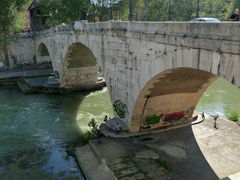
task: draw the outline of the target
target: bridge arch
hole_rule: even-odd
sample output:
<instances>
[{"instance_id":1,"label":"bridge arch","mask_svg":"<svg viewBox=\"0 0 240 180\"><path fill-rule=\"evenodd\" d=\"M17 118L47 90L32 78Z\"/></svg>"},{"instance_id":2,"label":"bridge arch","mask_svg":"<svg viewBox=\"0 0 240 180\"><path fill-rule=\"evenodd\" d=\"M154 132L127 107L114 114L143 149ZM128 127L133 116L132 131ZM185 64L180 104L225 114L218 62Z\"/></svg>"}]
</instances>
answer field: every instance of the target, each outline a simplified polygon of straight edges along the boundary
<instances>
[{"instance_id":1,"label":"bridge arch","mask_svg":"<svg viewBox=\"0 0 240 180\"><path fill-rule=\"evenodd\" d=\"M88 47L83 44L79 42L75 43L74 43L69 46L65 59L65 68L69 69L76 68L87 67L96 66L97 64L97 60L93 53L92 52Z\"/></svg>"},{"instance_id":2,"label":"bridge arch","mask_svg":"<svg viewBox=\"0 0 240 180\"><path fill-rule=\"evenodd\" d=\"M40 66L44 66L47 67L52 68L52 61L49 51L47 47L44 43L40 43L38 47L36 55L38 56L36 56L37 60L37 64Z\"/></svg>"},{"instance_id":3,"label":"bridge arch","mask_svg":"<svg viewBox=\"0 0 240 180\"><path fill-rule=\"evenodd\" d=\"M193 68L180 67L166 70L158 74L148 81L140 92L133 108L131 122L130 131L140 131L146 128L159 128L173 122L170 120L166 120L168 115L175 114L181 114L178 116L183 116L185 120L191 119L195 108L204 92L218 77L215 75L209 72ZM148 121L157 121L158 123L154 123L146 127L146 122ZM173 123L177 123L175 120Z\"/></svg>"},{"instance_id":4,"label":"bridge arch","mask_svg":"<svg viewBox=\"0 0 240 180\"><path fill-rule=\"evenodd\" d=\"M75 42L70 45L67 50L66 55L64 59L62 71L62 79L61 84L66 88L71 88L90 89L94 87L98 81L98 77L99 67L97 61L97 59L92 52L91 49L82 43L78 42Z\"/></svg>"}]
</instances>

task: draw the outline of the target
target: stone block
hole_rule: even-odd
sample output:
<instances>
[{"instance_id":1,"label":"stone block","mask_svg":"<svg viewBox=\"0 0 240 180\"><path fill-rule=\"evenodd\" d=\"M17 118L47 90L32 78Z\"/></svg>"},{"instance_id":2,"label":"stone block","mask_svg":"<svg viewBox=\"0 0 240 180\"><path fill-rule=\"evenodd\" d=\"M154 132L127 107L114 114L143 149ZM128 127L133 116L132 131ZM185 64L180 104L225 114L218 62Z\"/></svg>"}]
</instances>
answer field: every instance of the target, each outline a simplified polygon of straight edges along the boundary
<instances>
[{"instance_id":1,"label":"stone block","mask_svg":"<svg viewBox=\"0 0 240 180\"><path fill-rule=\"evenodd\" d=\"M146 151L141 151L137 153L135 153L135 154L137 158L150 159L159 159L159 155L152 150L144 150Z\"/></svg>"}]
</instances>

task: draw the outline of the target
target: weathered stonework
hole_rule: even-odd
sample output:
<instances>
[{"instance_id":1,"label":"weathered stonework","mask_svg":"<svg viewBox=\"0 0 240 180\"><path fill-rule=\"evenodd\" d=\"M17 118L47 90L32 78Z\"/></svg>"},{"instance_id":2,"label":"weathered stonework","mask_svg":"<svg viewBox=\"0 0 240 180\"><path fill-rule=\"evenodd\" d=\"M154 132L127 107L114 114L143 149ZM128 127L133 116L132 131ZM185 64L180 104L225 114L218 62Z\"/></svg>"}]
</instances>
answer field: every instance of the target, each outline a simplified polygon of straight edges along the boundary
<instances>
[{"instance_id":1,"label":"weathered stonework","mask_svg":"<svg viewBox=\"0 0 240 180\"><path fill-rule=\"evenodd\" d=\"M8 46L7 50L8 49L9 64L11 68L15 68L13 67L17 64L29 63L33 63L36 58L35 52L35 48L34 39L28 35L23 35L18 37ZM4 63L5 58L4 54L0 49L0 62L3 61Z\"/></svg>"},{"instance_id":2,"label":"weathered stonework","mask_svg":"<svg viewBox=\"0 0 240 180\"><path fill-rule=\"evenodd\" d=\"M133 127L134 121L131 120L134 118L133 110L138 97L145 85L155 76L167 70L180 67L187 67L202 70L223 78L240 87L240 38L239 33L240 23L233 23L229 22L219 23L202 23L180 22L114 22L92 23L77 22L73 25L52 28L52 29L38 33L34 39L30 38L26 38L18 39L16 43L11 45L15 51L10 51L9 53L16 56L18 61L29 57L30 61L37 53L38 46L42 43L47 47L53 65L54 71L58 71L60 75L60 82L62 86L68 86L80 85L82 77L84 72L88 73L89 79L93 79L97 65L102 69L110 94L113 103L117 100L121 100L127 107L128 114L123 119L130 127L132 122L133 131L138 129L140 120L138 116L137 120L138 128ZM77 43L81 44L89 50L98 63L91 71L89 68L77 68L67 69L66 65L68 61L67 54L72 45ZM196 100L190 105L195 107L197 99L204 92L199 89L199 93L194 95ZM210 85L206 82L211 82L206 80L204 87ZM159 104L158 100L149 103ZM190 98L189 93L187 93L185 98ZM30 48L22 48L23 44ZM88 58L90 57L88 52Z\"/></svg>"}]
</instances>

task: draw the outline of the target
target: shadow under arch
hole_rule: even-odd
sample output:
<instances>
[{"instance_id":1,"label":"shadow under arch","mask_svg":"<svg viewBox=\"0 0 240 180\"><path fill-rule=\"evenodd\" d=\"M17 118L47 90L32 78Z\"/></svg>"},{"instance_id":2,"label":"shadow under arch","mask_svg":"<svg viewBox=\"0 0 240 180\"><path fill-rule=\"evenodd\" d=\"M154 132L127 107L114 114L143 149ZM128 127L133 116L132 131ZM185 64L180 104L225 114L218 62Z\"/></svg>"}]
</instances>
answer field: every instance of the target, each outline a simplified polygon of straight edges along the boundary
<instances>
[{"instance_id":1,"label":"shadow under arch","mask_svg":"<svg viewBox=\"0 0 240 180\"><path fill-rule=\"evenodd\" d=\"M44 43L40 43L39 47L38 45L37 54L37 62L38 66L43 67L49 68L53 68L52 65L52 61L49 51L47 47Z\"/></svg>"},{"instance_id":2,"label":"shadow under arch","mask_svg":"<svg viewBox=\"0 0 240 180\"><path fill-rule=\"evenodd\" d=\"M91 93L89 94L93 96L98 94L98 93L107 91L108 95L109 95L112 109L113 112L112 98L111 94L109 92L110 88L108 87L108 83L105 83L104 74L102 71L102 69L99 64L97 59L92 50L81 42L75 42L68 47L65 58L63 63L62 72L61 83L64 88L71 90L71 89L75 90L87 90L89 93L89 90L97 90L101 89L100 91ZM100 99L100 103L104 103L105 99ZM102 88L106 86L106 89Z\"/></svg>"},{"instance_id":3,"label":"shadow under arch","mask_svg":"<svg viewBox=\"0 0 240 180\"><path fill-rule=\"evenodd\" d=\"M67 61L65 65L66 65L68 69L74 68L85 67L96 66L97 64L97 60L93 53L92 52L88 47L81 43L77 42L78 43L73 43L68 49L65 60Z\"/></svg>"},{"instance_id":4,"label":"shadow under arch","mask_svg":"<svg viewBox=\"0 0 240 180\"><path fill-rule=\"evenodd\" d=\"M177 68L169 69L160 73L154 77L150 80L148 82L141 91L136 100L133 110L130 130L134 132L143 130L143 128L147 119L161 118L166 119L166 116L170 114L180 113L184 114L184 118L188 119L192 118L193 112L201 97L205 91L218 77L212 73L197 69L182 67ZM158 128L164 126L164 122L160 121L160 122L153 125L149 128Z\"/></svg>"},{"instance_id":5,"label":"shadow under arch","mask_svg":"<svg viewBox=\"0 0 240 180\"><path fill-rule=\"evenodd\" d=\"M62 72L61 83L64 88L73 88L91 89L95 86L98 81L99 70L99 66L96 58L92 52L88 47L83 44L79 42L78 42L71 44L68 48L66 55L64 59Z\"/></svg>"}]
</instances>

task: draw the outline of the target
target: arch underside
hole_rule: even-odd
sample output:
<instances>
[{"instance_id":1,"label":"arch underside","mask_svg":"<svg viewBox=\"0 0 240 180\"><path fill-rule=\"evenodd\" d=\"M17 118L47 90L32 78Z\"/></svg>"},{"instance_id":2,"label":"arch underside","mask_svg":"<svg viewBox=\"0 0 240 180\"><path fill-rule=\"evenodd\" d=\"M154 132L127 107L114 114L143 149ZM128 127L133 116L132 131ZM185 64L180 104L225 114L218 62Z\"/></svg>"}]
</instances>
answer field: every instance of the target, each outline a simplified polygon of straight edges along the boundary
<instances>
[{"instance_id":1,"label":"arch underside","mask_svg":"<svg viewBox=\"0 0 240 180\"><path fill-rule=\"evenodd\" d=\"M37 54L38 54L37 58L37 62L40 63L51 63L51 59L48 49L45 44L41 43L38 48L38 50Z\"/></svg>"},{"instance_id":2,"label":"arch underside","mask_svg":"<svg viewBox=\"0 0 240 180\"><path fill-rule=\"evenodd\" d=\"M95 85L98 79L98 74L99 68L97 64L97 60L90 49L81 43L73 43L68 49L63 65L62 82L61 84L66 88L82 88L86 89L90 88Z\"/></svg>"},{"instance_id":3,"label":"arch underside","mask_svg":"<svg viewBox=\"0 0 240 180\"><path fill-rule=\"evenodd\" d=\"M97 65L97 61L90 49L84 45L80 43L73 43L75 44L71 45L69 49L66 57L67 61L67 65L66 63L68 69L75 68L79 68L95 66Z\"/></svg>"},{"instance_id":4,"label":"arch underside","mask_svg":"<svg viewBox=\"0 0 240 180\"><path fill-rule=\"evenodd\" d=\"M140 93L137 99L133 110L130 131L140 131L146 128L158 128L167 124L183 122L184 124L184 120L191 119L196 106L200 98L204 92L218 77L211 73L197 69L189 68L176 68L167 70L157 75L150 80L144 87Z\"/></svg>"}]
</instances>

